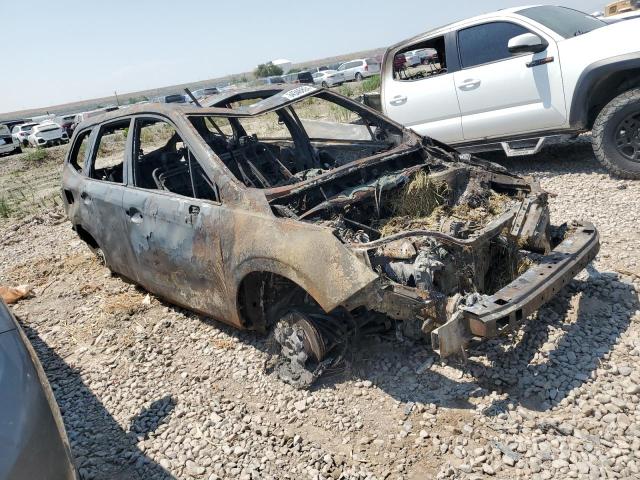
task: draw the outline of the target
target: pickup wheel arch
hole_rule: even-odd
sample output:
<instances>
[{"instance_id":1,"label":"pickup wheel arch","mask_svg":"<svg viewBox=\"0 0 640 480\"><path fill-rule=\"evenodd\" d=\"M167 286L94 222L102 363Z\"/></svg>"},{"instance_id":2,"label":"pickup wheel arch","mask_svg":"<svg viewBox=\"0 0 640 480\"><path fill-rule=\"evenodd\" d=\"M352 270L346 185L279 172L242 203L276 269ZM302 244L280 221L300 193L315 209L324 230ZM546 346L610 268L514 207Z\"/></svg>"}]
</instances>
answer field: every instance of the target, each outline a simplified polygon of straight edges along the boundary
<instances>
[{"instance_id":1,"label":"pickup wheel arch","mask_svg":"<svg viewBox=\"0 0 640 480\"><path fill-rule=\"evenodd\" d=\"M576 84L571 104L569 120L572 129L579 130L591 129L600 111L612 100L621 93L632 88L640 86L640 58L637 53L632 53L609 58L595 62L586 67L580 76Z\"/></svg>"}]
</instances>

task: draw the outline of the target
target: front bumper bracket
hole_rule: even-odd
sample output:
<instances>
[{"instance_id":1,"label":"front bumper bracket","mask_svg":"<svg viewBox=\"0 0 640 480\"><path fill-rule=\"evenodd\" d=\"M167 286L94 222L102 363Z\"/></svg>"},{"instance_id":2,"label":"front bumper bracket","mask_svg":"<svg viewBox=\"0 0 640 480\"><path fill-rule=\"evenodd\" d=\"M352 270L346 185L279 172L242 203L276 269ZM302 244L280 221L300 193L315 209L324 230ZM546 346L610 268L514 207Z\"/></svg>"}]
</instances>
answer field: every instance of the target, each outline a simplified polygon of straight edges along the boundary
<instances>
[{"instance_id":1,"label":"front bumper bracket","mask_svg":"<svg viewBox=\"0 0 640 480\"><path fill-rule=\"evenodd\" d=\"M577 225L571 235L561 242L552 252L542 257L540 262L529 269L519 277L492 295L486 296L472 306L466 306L461 309L462 315L454 314L448 322L431 333L432 347L444 357L459 352L473 337L492 338L506 331L515 329L528 317L548 301L594 259L599 249L599 235L594 226L586 221Z\"/></svg>"}]
</instances>

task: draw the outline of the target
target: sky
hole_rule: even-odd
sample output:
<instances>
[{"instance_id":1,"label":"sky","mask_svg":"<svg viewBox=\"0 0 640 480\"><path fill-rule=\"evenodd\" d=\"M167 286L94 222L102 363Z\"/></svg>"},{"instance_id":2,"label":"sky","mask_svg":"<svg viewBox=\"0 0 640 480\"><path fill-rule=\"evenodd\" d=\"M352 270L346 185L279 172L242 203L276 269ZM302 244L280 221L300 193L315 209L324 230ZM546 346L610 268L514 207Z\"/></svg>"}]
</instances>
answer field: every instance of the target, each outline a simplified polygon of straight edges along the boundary
<instances>
[{"instance_id":1,"label":"sky","mask_svg":"<svg viewBox=\"0 0 640 480\"><path fill-rule=\"evenodd\" d=\"M370 0L363 2L344 0L328 0L309 2L266 0L183 0L179 2L164 0L68 0L61 2L40 0L20 1L0 0L4 20L0 29L0 44L5 45L4 62L0 76L0 113L48 106L130 92L198 81L253 70L257 64L280 58L287 58L295 63L386 46L443 24L506 7L526 5L528 1L496 0ZM605 0L556 0L555 4L569 6L590 13L604 8Z\"/></svg>"}]
</instances>

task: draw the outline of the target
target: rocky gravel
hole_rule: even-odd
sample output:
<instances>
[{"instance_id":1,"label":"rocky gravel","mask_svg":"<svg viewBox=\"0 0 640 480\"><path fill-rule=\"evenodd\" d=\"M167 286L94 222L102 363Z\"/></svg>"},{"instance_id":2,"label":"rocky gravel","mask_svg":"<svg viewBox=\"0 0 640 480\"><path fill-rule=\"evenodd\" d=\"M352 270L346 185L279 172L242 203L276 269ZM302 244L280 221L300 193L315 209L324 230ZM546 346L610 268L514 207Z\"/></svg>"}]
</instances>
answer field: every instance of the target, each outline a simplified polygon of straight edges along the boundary
<instances>
[{"instance_id":1,"label":"rocky gravel","mask_svg":"<svg viewBox=\"0 0 640 480\"><path fill-rule=\"evenodd\" d=\"M391 336L361 340L341 371L333 372L311 391L298 391L265 374L266 348L264 337L234 330L209 319L165 303L112 275L96 261L57 209L0 224L0 283L34 285L35 295L12 308L36 348L58 400L79 470L85 479L238 479L531 478L640 478L640 252L640 182L613 180L597 164L585 137L568 144L553 146L536 156L502 161L517 172L537 177L550 193L554 224L573 219L591 219L600 230L602 246L598 259L513 335L470 347L467 360L442 362L425 346Z\"/></svg>"}]
</instances>

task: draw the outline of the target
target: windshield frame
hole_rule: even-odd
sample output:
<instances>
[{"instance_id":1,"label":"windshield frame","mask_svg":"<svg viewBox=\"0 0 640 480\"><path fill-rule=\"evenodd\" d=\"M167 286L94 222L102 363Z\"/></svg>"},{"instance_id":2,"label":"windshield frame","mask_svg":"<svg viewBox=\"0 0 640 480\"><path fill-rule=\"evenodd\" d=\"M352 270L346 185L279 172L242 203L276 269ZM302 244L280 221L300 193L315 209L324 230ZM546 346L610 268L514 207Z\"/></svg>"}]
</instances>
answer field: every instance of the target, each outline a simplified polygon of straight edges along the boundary
<instances>
[{"instance_id":1,"label":"windshield frame","mask_svg":"<svg viewBox=\"0 0 640 480\"><path fill-rule=\"evenodd\" d=\"M555 33L564 39L568 39L577 36L588 33L608 25L607 23L582 11L562 6L548 5L541 5L539 6L527 7L514 12L517 14L530 21L536 22ZM575 26L569 27L566 22L570 15L576 22ZM580 17L585 21L582 26L587 29L580 29L581 25L576 24ZM564 25L558 25L558 20L565 23ZM543 12L543 15L536 15L535 12ZM565 16L558 16L559 11L564 13L559 14Z\"/></svg>"},{"instance_id":2,"label":"windshield frame","mask_svg":"<svg viewBox=\"0 0 640 480\"><path fill-rule=\"evenodd\" d=\"M296 147L300 156L308 155L312 158L318 157L313 144L330 142L338 146L342 144L376 144L384 141L373 138L369 140L341 140L309 137L307 128L303 123L293 107L309 98L318 98L342 107L355 113L368 125L368 129L375 127L386 131L389 135L396 136L396 140L390 140L388 148L372 154L363 156L348 162L343 165L331 167L315 178L323 177L339 170L348 169L350 166L392 154L402 150L415 148L416 141L409 141L402 126L366 106L335 93L316 89L316 90L298 97L258 111L251 111L250 106L243 106L238 108L214 107L206 107L197 111L186 113L185 118L196 131L199 143L216 158L217 166L242 189L255 188L264 192L272 192L290 188L295 185L305 184L309 179L300 179L293 183L261 187L247 185L230 167L205 137L197 124L198 119L209 119L215 124L217 119L227 119L231 124L232 134L227 134L213 126L213 130L203 122L203 126L210 134L219 135L226 139L234 139L234 143L239 142L239 137L246 133L242 124L243 120L262 117L273 112L280 116L291 135L290 139L267 138L257 139L262 142L270 142L291 141ZM248 97L260 104L274 95L252 95L250 91Z\"/></svg>"}]
</instances>

